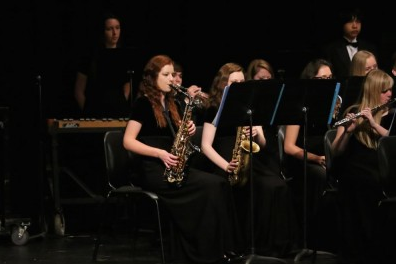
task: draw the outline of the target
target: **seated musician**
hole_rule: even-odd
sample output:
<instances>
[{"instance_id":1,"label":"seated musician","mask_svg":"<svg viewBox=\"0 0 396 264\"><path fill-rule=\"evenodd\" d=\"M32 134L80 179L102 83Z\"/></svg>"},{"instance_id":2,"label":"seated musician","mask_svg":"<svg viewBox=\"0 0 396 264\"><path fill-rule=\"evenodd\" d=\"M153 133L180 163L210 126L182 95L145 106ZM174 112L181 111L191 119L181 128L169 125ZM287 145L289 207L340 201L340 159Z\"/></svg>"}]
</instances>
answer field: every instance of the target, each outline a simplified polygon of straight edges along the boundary
<instances>
[{"instance_id":1,"label":"seated musician","mask_svg":"<svg viewBox=\"0 0 396 264\"><path fill-rule=\"evenodd\" d=\"M210 105L205 115L202 140L202 151L216 166L215 172L229 181L232 186L240 224L239 229L243 236L240 253L249 254L251 233L250 217L254 218L254 240L257 253L268 256L279 257L283 256L289 252L294 244L293 213L290 194L287 184L268 164L266 157L261 156L262 149L266 147L266 140L262 126L252 126L252 134L255 148L258 152L253 154L253 175L249 174L249 163L242 156L246 157L246 152L241 147L243 135L250 137L250 127L235 127L225 126L217 127L212 123L219 108L224 88L235 82L245 82L243 66L233 63L226 63L220 68L215 77L209 92L210 98ZM254 180L254 201L250 201L250 179ZM254 207L254 215L251 216L250 205Z\"/></svg>"},{"instance_id":2,"label":"seated musician","mask_svg":"<svg viewBox=\"0 0 396 264\"><path fill-rule=\"evenodd\" d=\"M347 108L345 117L347 121L337 127L337 133L332 148L335 156L333 160L333 174L338 176L339 188L338 192L340 204L341 226L340 250L339 255L343 263L376 263L378 259L373 249L375 240L374 234L378 212L378 203L382 197L382 189L380 185L377 150L378 141L382 136L387 136L394 116L394 111L388 103L392 97L393 78L382 70L374 69L367 74L358 103ZM372 110L381 105L385 106L376 111Z\"/></svg>"},{"instance_id":3,"label":"seated musician","mask_svg":"<svg viewBox=\"0 0 396 264\"><path fill-rule=\"evenodd\" d=\"M139 86L139 94L133 106L130 118L127 125L124 137L124 144L125 148L139 155L142 173L140 178L142 187L146 189L157 193L174 226L175 262L180 263L220 263L230 257L228 253L234 251L234 243L239 240L235 236L235 213L233 209L231 188L225 179L187 166L188 155L184 155L185 151L192 150L188 140L183 140L195 134L196 130L195 124L191 119L181 120L172 88L174 68L172 59L165 55L158 55L151 58L147 63L143 71L142 81ZM172 151L172 147L179 151Z\"/></svg>"}]
</instances>

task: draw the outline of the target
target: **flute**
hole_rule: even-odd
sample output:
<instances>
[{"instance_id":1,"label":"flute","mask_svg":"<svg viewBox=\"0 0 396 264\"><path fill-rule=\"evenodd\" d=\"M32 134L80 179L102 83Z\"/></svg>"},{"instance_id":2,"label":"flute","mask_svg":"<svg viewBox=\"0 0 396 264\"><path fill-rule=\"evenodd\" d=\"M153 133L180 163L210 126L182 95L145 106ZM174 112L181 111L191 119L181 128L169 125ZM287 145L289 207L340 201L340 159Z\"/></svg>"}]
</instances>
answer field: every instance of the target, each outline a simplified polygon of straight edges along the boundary
<instances>
[{"instance_id":1,"label":"flute","mask_svg":"<svg viewBox=\"0 0 396 264\"><path fill-rule=\"evenodd\" d=\"M337 128L338 127L346 124L354 119L361 117L363 115L362 112L358 112L353 118L345 118L340 120L335 123L334 122L333 128ZM373 114L380 110L384 109L384 108L389 106L395 102L396 100L396 98L392 98L394 99L391 99L387 102L381 105L375 107L371 109L371 113Z\"/></svg>"}]
</instances>

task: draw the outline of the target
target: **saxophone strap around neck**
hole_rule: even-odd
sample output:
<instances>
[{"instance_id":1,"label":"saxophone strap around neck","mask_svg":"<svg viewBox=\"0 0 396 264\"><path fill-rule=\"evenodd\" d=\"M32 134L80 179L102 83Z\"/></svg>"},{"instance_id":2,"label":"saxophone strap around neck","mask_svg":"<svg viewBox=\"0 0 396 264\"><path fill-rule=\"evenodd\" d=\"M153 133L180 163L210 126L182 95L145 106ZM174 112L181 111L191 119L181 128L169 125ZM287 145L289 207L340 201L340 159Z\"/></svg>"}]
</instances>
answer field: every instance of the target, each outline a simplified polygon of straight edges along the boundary
<instances>
[{"instance_id":1,"label":"saxophone strap around neck","mask_svg":"<svg viewBox=\"0 0 396 264\"><path fill-rule=\"evenodd\" d=\"M175 139L175 136L176 134L174 129L169 115L169 111L167 102L165 100L165 103L164 108L162 112L167 122L173 136Z\"/></svg>"}]
</instances>

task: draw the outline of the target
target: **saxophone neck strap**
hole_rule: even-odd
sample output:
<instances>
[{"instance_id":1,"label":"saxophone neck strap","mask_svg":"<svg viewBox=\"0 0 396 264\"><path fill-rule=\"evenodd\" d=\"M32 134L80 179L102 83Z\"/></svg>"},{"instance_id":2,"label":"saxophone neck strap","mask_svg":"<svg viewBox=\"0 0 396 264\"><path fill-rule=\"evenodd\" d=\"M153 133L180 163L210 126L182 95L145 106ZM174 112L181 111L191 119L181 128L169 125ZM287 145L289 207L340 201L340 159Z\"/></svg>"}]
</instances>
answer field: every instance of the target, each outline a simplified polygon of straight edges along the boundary
<instances>
[{"instance_id":1,"label":"saxophone neck strap","mask_svg":"<svg viewBox=\"0 0 396 264\"><path fill-rule=\"evenodd\" d=\"M174 138L176 134L171 121L169 114L168 106L167 102L165 102L164 111L163 109L163 114L168 124L168 128L169 127Z\"/></svg>"}]
</instances>

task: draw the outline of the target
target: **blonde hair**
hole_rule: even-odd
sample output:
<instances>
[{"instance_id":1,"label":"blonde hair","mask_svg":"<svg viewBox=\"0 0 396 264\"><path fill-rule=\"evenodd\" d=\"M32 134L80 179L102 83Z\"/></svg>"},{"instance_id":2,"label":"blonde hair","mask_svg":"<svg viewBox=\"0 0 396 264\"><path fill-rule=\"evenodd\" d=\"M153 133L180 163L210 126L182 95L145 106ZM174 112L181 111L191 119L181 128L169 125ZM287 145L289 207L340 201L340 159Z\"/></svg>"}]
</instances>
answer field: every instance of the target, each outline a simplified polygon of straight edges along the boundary
<instances>
[{"instance_id":1,"label":"blonde hair","mask_svg":"<svg viewBox=\"0 0 396 264\"><path fill-rule=\"evenodd\" d=\"M365 78L360 96L359 103L347 109L349 112L352 108L356 108L358 112L362 111L364 108L368 107L372 109L377 106L381 105L381 93L385 90L393 87L394 81L392 77L381 69L376 69L369 72ZM363 144L369 148L376 149L378 146L378 140L376 140L379 135L376 130L371 128L370 124L366 120L366 119L360 118L356 119L357 125L355 132L357 139ZM382 115L389 109L385 108L386 109L382 109L375 113L373 113L373 117L376 123L381 124Z\"/></svg>"},{"instance_id":2,"label":"blonde hair","mask_svg":"<svg viewBox=\"0 0 396 264\"><path fill-rule=\"evenodd\" d=\"M366 50L360 50L353 56L350 67L350 75L353 76L365 76L366 74L366 62L368 58L373 57L376 59L374 54Z\"/></svg>"}]
</instances>

